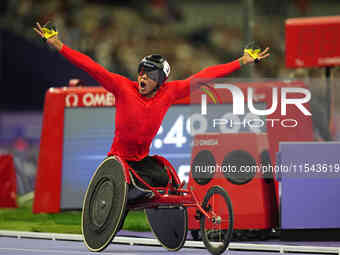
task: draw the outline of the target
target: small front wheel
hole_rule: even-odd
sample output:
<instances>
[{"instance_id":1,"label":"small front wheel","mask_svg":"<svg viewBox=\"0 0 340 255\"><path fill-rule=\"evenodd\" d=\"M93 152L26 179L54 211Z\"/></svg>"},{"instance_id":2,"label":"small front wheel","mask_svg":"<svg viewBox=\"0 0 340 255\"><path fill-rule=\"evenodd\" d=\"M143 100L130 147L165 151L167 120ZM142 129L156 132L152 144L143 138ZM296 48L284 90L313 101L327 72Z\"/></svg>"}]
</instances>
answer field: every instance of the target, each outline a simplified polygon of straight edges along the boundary
<instances>
[{"instance_id":1,"label":"small front wheel","mask_svg":"<svg viewBox=\"0 0 340 255\"><path fill-rule=\"evenodd\" d=\"M231 201L226 191L222 187L218 186L212 186L208 191L203 200L202 206L205 211L210 217L206 217L203 213L201 216L200 223L200 227L204 244L211 254L218 255L223 253L228 247L230 241L232 237L233 227L233 211Z\"/></svg>"}]
</instances>

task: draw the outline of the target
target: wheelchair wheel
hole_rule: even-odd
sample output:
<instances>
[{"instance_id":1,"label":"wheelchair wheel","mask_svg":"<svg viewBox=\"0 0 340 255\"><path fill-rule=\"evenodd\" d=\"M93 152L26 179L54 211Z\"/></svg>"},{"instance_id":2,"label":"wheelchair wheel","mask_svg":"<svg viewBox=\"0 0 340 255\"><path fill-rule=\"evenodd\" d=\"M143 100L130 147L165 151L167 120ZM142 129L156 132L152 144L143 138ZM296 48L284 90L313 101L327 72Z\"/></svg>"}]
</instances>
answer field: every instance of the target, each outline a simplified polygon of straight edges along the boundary
<instances>
[{"instance_id":1,"label":"wheelchair wheel","mask_svg":"<svg viewBox=\"0 0 340 255\"><path fill-rule=\"evenodd\" d=\"M230 199L228 195L224 189L218 186L214 186L210 188L204 198L202 206L207 213L213 217L211 219L207 218L204 214L201 215L200 222L200 227L203 241L206 247L211 254L217 255L223 253L227 248L232 237L233 227L233 212L231 203Z\"/></svg>"},{"instance_id":2,"label":"wheelchair wheel","mask_svg":"<svg viewBox=\"0 0 340 255\"><path fill-rule=\"evenodd\" d=\"M96 252L104 250L111 242L115 235L120 224L123 219L123 214L125 210L128 186L125 180L124 169L120 161L114 157L108 157L97 168L89 184L84 200L82 214L82 232L84 241L89 250Z\"/></svg>"},{"instance_id":3,"label":"wheelchair wheel","mask_svg":"<svg viewBox=\"0 0 340 255\"><path fill-rule=\"evenodd\" d=\"M188 226L188 218L187 211L186 207L171 207L167 208L160 208L144 209L150 226L152 231L163 247L171 251L177 251L182 248L185 242L187 236Z\"/></svg>"},{"instance_id":4,"label":"wheelchair wheel","mask_svg":"<svg viewBox=\"0 0 340 255\"><path fill-rule=\"evenodd\" d=\"M202 240L200 230L198 229L194 229L196 230L191 230L191 235L194 241L200 241Z\"/></svg>"}]
</instances>

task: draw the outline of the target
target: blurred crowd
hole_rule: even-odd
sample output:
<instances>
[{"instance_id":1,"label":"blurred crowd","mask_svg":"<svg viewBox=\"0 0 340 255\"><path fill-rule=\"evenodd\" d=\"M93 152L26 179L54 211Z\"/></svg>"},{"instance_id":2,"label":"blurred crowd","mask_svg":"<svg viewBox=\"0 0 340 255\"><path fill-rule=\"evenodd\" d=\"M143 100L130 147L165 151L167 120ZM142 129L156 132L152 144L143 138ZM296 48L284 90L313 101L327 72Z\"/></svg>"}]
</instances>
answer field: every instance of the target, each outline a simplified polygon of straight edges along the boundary
<instances>
[{"instance_id":1,"label":"blurred crowd","mask_svg":"<svg viewBox=\"0 0 340 255\"><path fill-rule=\"evenodd\" d=\"M245 24L243 14L245 1L211 1L204 3L198 1L154 0L128 0L124 1L98 0L7 0L2 3L2 12L1 25L21 35L30 40L40 43L31 27L38 21L43 24L48 21L52 21L58 28L62 40L71 47L87 54L112 72L116 72L135 80L137 64L143 56L154 53L165 55L173 68L171 79L183 79L209 65L224 63L239 57L245 44L243 29ZM264 0L254 1L254 18L252 26L254 40L263 46L270 46L272 55L269 60L256 67L256 71L252 73L255 77L286 77L290 75L284 64L284 20L289 16L307 16L312 0L286 0L273 3ZM245 75L240 72L236 76Z\"/></svg>"},{"instance_id":2,"label":"blurred crowd","mask_svg":"<svg viewBox=\"0 0 340 255\"><path fill-rule=\"evenodd\" d=\"M238 6L242 11L242 4L237 1L229 6L221 1L213 1L209 4L196 1L185 2L161 0L102 1L69 0L8 0L3 6L2 25L32 41L38 41L32 29L33 24L38 21L43 24L48 21L52 21L58 28L62 40L70 46L90 56L109 70L122 74L134 79L137 64L143 56L153 53L159 53L167 57L173 69L171 79L182 79L210 65L224 63L239 57L245 44L242 32L242 13L237 14L239 22L234 20L235 13L229 7ZM258 18L254 28L254 40L265 46L269 45L273 54L271 60L258 67L256 74L260 77L274 77L280 74L280 69L284 67L284 50L283 34L277 35L278 29L268 29L270 25L263 29L261 23L267 23L265 19ZM281 19L272 17L272 25L277 25ZM206 11L208 5L210 11Z\"/></svg>"}]
</instances>

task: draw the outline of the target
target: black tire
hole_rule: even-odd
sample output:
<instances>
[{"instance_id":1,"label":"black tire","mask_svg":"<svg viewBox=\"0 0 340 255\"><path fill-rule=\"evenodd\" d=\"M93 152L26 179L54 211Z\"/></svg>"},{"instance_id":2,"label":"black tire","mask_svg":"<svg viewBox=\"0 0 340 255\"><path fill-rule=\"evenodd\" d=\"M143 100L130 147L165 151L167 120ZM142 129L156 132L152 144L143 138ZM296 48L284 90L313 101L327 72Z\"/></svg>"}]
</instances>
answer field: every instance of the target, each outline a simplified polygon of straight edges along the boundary
<instances>
[{"instance_id":1,"label":"black tire","mask_svg":"<svg viewBox=\"0 0 340 255\"><path fill-rule=\"evenodd\" d=\"M202 240L200 230L198 229L194 229L196 230L191 230L191 235L194 241L200 241Z\"/></svg>"},{"instance_id":2,"label":"black tire","mask_svg":"<svg viewBox=\"0 0 340 255\"><path fill-rule=\"evenodd\" d=\"M186 240L188 228L188 222L187 207L181 207L175 208L169 207L171 208L157 208L145 209L146 216L152 231L163 247L170 251L176 251L180 250L183 246Z\"/></svg>"},{"instance_id":3,"label":"black tire","mask_svg":"<svg viewBox=\"0 0 340 255\"><path fill-rule=\"evenodd\" d=\"M82 222L81 224L84 243L90 251L97 252L104 250L111 242L123 220L126 206L128 185L125 180L124 169L122 163L114 157L107 158L99 165L89 183L84 199L82 214Z\"/></svg>"},{"instance_id":4,"label":"black tire","mask_svg":"<svg viewBox=\"0 0 340 255\"><path fill-rule=\"evenodd\" d=\"M209 214L217 214L217 217L214 216L215 222L211 221L203 214L201 215L200 222L200 227L203 241L206 247L212 255L217 255L222 254L228 247L232 237L233 229L233 211L231 201L226 191L222 187L218 186L212 186L208 191L204 198L202 205L203 209ZM220 224L221 222L219 229L214 229L214 225Z\"/></svg>"}]
</instances>

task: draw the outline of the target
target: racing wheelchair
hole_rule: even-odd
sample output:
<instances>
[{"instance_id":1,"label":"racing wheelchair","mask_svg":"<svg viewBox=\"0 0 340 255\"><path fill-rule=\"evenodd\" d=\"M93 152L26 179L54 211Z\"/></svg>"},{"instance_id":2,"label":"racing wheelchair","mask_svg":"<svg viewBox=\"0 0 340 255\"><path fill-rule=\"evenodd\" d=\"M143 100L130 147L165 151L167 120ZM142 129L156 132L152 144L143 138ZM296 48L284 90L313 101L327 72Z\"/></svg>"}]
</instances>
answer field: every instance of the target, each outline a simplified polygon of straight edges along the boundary
<instances>
[{"instance_id":1,"label":"racing wheelchair","mask_svg":"<svg viewBox=\"0 0 340 255\"><path fill-rule=\"evenodd\" d=\"M195 220L200 221L200 229L205 247L213 254L222 254L227 248L233 233L233 212L230 199L226 191L218 186L211 187L205 195L203 201L199 201L196 194L200 190L185 189L173 167L165 158L157 155L153 156L166 171L169 177L169 181L167 187L152 187L147 183L122 159L118 156L111 156L103 160L96 170L91 179L84 198L82 214L82 229L83 239L89 251L98 252L104 250L111 242L121 226L126 210L144 209L152 231L163 247L171 251L176 251L182 248L186 240L188 228L188 219L187 208L193 207L196 211Z\"/></svg>"}]
</instances>

